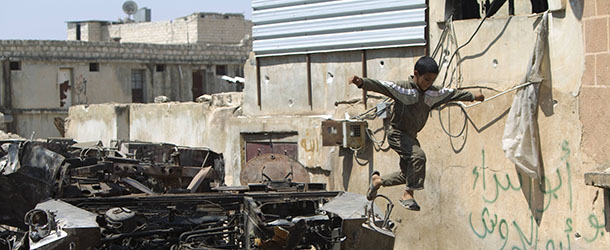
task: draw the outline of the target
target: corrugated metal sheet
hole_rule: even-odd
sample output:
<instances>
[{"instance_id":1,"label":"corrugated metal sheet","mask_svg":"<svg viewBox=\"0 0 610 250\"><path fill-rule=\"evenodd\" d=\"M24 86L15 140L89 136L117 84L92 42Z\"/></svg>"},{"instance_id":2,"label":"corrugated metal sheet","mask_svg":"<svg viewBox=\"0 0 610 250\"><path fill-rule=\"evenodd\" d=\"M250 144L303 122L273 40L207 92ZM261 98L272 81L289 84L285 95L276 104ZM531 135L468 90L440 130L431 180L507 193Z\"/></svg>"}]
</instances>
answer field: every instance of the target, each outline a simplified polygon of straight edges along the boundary
<instances>
[{"instance_id":1,"label":"corrugated metal sheet","mask_svg":"<svg viewBox=\"0 0 610 250\"><path fill-rule=\"evenodd\" d=\"M253 0L253 49L257 56L266 56L286 54L295 54L390 47L419 46L425 45L425 0L279 0Z\"/></svg>"}]
</instances>

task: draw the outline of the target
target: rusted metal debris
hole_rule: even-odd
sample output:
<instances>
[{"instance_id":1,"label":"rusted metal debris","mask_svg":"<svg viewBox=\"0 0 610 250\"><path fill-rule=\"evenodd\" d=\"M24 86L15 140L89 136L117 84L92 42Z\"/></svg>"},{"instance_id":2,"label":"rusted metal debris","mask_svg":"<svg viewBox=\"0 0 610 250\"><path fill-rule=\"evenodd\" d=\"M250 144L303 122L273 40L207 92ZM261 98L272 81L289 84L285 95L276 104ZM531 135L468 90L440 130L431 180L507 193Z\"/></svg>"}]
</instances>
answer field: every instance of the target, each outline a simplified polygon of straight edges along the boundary
<instances>
[{"instance_id":1,"label":"rusted metal debris","mask_svg":"<svg viewBox=\"0 0 610 250\"><path fill-rule=\"evenodd\" d=\"M361 195L325 190L325 184L310 183L307 173L296 173L300 166L291 165L299 162L279 158L284 162L267 159L261 167L261 177L247 186L231 187L224 186L224 165L222 155L205 148L194 148L146 142L118 141L111 147L104 147L99 143L77 143L64 139L50 139L45 142L17 140L0 142L0 189L0 249L262 249L363 249L369 241L356 240L363 237L375 239L379 250L393 248L394 239L388 214L384 216Z\"/></svg>"},{"instance_id":2,"label":"rusted metal debris","mask_svg":"<svg viewBox=\"0 0 610 250\"><path fill-rule=\"evenodd\" d=\"M240 174L240 180L242 184L257 183L274 180L280 180L289 179L295 182L309 183L310 181L309 175L304 166L297 161L285 155L279 154L263 154L255 157L248 161L245 168L244 167Z\"/></svg>"}]
</instances>

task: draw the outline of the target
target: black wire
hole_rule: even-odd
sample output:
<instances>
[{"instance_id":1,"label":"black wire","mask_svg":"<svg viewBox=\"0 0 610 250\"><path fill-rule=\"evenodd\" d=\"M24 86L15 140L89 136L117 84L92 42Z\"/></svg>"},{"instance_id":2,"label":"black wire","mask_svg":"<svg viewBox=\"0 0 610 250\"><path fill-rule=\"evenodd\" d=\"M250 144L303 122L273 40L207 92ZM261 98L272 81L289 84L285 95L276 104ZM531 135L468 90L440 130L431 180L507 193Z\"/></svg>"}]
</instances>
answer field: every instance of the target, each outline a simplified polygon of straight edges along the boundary
<instances>
[{"instance_id":1,"label":"black wire","mask_svg":"<svg viewBox=\"0 0 610 250\"><path fill-rule=\"evenodd\" d=\"M461 87L457 88L458 90L471 89L484 89L491 90L497 92L503 92L501 91L491 87L483 86L467 86L465 87Z\"/></svg>"},{"instance_id":2,"label":"black wire","mask_svg":"<svg viewBox=\"0 0 610 250\"><path fill-rule=\"evenodd\" d=\"M459 51L461 49L470 43L474 37L478 32L484 22L487 18L487 16L483 18L476 29L471 36L467 42L456 49L452 55L449 61L447 70L446 70L443 81L442 87L445 87L445 84L449 69L449 67L451 64L455 56Z\"/></svg>"},{"instance_id":3,"label":"black wire","mask_svg":"<svg viewBox=\"0 0 610 250\"><path fill-rule=\"evenodd\" d=\"M464 114L464 122L460 132L456 135L452 135L450 132L449 133L445 127L443 122L442 119L441 110L444 108L439 108L438 112L439 120L442 129L449 137L453 138L457 138L463 135L464 132L466 128L467 122L467 120L465 112L466 112L463 107L459 106L462 111ZM443 107L449 107L447 105ZM449 109L448 112L450 112Z\"/></svg>"}]
</instances>

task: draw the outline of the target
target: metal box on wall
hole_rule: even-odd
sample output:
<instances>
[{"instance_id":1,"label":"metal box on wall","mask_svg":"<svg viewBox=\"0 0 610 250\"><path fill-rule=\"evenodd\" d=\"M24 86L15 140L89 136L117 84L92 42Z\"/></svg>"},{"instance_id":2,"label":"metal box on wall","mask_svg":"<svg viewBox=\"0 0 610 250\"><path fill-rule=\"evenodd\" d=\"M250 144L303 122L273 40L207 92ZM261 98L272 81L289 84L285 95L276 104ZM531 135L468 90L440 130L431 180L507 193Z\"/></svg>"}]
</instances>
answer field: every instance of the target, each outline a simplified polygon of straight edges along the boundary
<instances>
[{"instance_id":1,"label":"metal box on wall","mask_svg":"<svg viewBox=\"0 0 610 250\"><path fill-rule=\"evenodd\" d=\"M324 120L321 127L322 131L322 136L323 146L341 146L343 143L343 127L341 121L333 120Z\"/></svg>"},{"instance_id":2,"label":"metal box on wall","mask_svg":"<svg viewBox=\"0 0 610 250\"><path fill-rule=\"evenodd\" d=\"M347 120L343 122L343 147L350 148L360 148L364 146L366 142L366 134L367 122L363 121L353 121Z\"/></svg>"},{"instance_id":3,"label":"metal box on wall","mask_svg":"<svg viewBox=\"0 0 610 250\"><path fill-rule=\"evenodd\" d=\"M364 146L366 142L366 134L367 122L363 121L347 120L326 120L322 122L322 136L323 146L340 146L348 148L360 148Z\"/></svg>"}]
</instances>

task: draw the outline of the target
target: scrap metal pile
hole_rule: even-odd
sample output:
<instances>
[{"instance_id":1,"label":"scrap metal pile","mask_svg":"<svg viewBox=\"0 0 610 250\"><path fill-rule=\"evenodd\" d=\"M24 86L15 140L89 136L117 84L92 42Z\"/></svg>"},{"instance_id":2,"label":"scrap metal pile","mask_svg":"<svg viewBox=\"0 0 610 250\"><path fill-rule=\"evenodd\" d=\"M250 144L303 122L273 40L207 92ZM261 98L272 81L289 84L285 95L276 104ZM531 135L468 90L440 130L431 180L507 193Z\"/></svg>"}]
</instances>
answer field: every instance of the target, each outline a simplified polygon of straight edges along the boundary
<instances>
[{"instance_id":1,"label":"scrap metal pile","mask_svg":"<svg viewBox=\"0 0 610 250\"><path fill-rule=\"evenodd\" d=\"M284 169L289 172L281 179L267 172L277 166L260 167L261 181L244 186L224 186L224 164L222 155L205 148L180 147L175 145L129 141L116 141L112 147L104 147L99 143L80 144L64 139L50 139L46 141L13 140L0 142L0 249L373 249L393 249L394 239L389 214L393 206L390 201L384 215L361 195L325 191L325 184L293 181L292 177L300 171L300 165L295 161ZM272 160L283 157L262 155Z\"/></svg>"}]
</instances>

